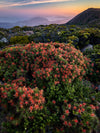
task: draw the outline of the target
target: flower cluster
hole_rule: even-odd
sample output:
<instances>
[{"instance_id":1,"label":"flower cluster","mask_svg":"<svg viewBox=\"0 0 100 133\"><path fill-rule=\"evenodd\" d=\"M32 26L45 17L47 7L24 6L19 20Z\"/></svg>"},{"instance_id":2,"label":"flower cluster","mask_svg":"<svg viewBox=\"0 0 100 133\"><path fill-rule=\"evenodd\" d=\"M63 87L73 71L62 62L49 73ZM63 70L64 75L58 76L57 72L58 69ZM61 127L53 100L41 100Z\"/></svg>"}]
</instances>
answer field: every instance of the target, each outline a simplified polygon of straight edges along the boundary
<instances>
[{"instance_id":1,"label":"flower cluster","mask_svg":"<svg viewBox=\"0 0 100 133\"><path fill-rule=\"evenodd\" d=\"M24 85L24 87L20 87L15 84L11 84L13 85L6 85L5 87L1 87L0 90L0 101L3 108L9 112L5 112L7 113L7 119L11 120L11 121L17 118L18 119L20 119L24 118L24 115L26 118L26 113L28 113L28 114L27 118L28 117L30 118L31 113L35 112L33 111L38 111L43 109L45 101L45 98L43 96L43 90L38 90L38 88L37 87L33 89L32 89L29 87L26 88ZM23 114L22 118L20 118L21 116L20 116L23 112ZM31 119L33 117L35 116L31 116ZM18 117L19 114L19 118Z\"/></svg>"},{"instance_id":2,"label":"flower cluster","mask_svg":"<svg viewBox=\"0 0 100 133\"><path fill-rule=\"evenodd\" d=\"M0 52L0 66L2 71L0 75L0 77L2 80L2 81L11 83L12 82L17 83L20 79L21 81L22 82L18 84L31 86L32 87L36 87L36 86L40 88L40 87L45 88L48 86L48 82L53 82L56 86L57 84L72 83L76 78L80 78L78 79L82 80L82 78L86 73L87 72L90 65L89 62L91 62L90 60L83 56L83 54L78 50L69 44L59 43L54 43L50 42L52 43L45 43L47 44L42 43L36 44L29 44L25 46L17 46L12 49L13 48L9 48L8 51L4 51ZM24 83L22 80L24 77Z\"/></svg>"},{"instance_id":3,"label":"flower cluster","mask_svg":"<svg viewBox=\"0 0 100 133\"><path fill-rule=\"evenodd\" d=\"M95 120L97 124L98 119L97 121L97 116L95 114L95 110L98 109L98 106L94 106L93 104L89 104L82 102L84 103L72 103L68 101L67 103L65 99L64 103L65 105L64 112L61 116L60 118L63 123L63 129L64 127L66 131L66 128L70 130L70 129L74 131L81 132L85 132L85 133L89 132L92 127L93 129L93 121Z\"/></svg>"}]
</instances>

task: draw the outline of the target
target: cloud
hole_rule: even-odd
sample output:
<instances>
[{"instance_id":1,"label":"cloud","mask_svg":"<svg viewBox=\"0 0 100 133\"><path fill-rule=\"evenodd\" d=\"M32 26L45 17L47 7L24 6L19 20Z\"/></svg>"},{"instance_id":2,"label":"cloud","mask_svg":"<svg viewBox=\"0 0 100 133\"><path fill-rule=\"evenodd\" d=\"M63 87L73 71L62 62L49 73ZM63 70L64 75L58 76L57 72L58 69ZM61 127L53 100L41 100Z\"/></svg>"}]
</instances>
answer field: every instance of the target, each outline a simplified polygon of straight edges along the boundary
<instances>
[{"instance_id":1,"label":"cloud","mask_svg":"<svg viewBox=\"0 0 100 133\"><path fill-rule=\"evenodd\" d=\"M76 1L74 0L9 0L9 3L8 0L2 0L0 3L0 7L9 7L22 6L30 5L34 4L32 5L37 4L49 3L58 2L63 2L72 1Z\"/></svg>"}]
</instances>

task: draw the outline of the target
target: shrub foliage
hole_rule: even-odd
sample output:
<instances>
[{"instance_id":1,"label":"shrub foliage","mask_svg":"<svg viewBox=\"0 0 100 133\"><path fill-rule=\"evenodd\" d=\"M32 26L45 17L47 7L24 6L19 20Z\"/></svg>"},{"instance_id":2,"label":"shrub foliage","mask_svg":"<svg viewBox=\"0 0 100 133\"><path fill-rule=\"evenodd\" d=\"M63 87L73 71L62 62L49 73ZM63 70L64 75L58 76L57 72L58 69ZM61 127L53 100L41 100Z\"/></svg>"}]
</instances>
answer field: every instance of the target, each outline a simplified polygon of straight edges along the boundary
<instances>
[{"instance_id":1,"label":"shrub foliage","mask_svg":"<svg viewBox=\"0 0 100 133\"><path fill-rule=\"evenodd\" d=\"M54 43L40 43L38 44L34 43L23 46L18 46L4 50L0 51L0 78L5 84L1 86L0 91L0 96L1 94L0 100L2 107L7 114L6 120L4 125L9 128L4 129L7 132L30 132L38 132L42 131L45 132L45 128L48 126L52 128L53 132L62 132L71 133L75 132L77 133L84 132L88 133L91 129L95 129L98 122L98 119L94 112L100 108L97 106L98 94L96 90L92 88L91 84L86 84L84 79L86 76L92 69L93 64L92 64L91 60L84 56L79 50L75 49L72 45L68 44L60 43ZM12 129L13 125L15 127Z\"/></svg>"}]
</instances>

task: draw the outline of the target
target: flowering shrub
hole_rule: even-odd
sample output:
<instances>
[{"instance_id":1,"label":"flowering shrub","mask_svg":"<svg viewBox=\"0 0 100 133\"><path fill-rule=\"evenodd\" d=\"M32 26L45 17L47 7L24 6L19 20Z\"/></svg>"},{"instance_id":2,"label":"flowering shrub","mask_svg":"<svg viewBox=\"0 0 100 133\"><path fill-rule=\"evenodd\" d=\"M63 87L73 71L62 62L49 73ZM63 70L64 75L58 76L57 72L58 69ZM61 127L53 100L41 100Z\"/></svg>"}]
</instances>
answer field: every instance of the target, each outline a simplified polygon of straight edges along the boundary
<instances>
[{"instance_id":1,"label":"flowering shrub","mask_svg":"<svg viewBox=\"0 0 100 133\"><path fill-rule=\"evenodd\" d=\"M94 46L94 50L96 54L97 57L96 57L95 61L98 69L100 70L100 44L98 44Z\"/></svg>"},{"instance_id":2,"label":"flowering shrub","mask_svg":"<svg viewBox=\"0 0 100 133\"><path fill-rule=\"evenodd\" d=\"M18 81L19 82L17 79L21 78L21 84L30 86L35 87L37 86L38 87L46 88L50 82L54 83L55 85L58 84L63 84L67 82L69 83L73 82L76 78L79 78L81 81L82 79L89 67L89 64L90 60L83 56L81 52L80 51L75 49L73 46L64 44L56 43L49 43L45 44L41 43L42 44L29 44L25 46L22 47L20 46L9 49L6 51L1 51L0 54L0 68L1 72L0 77L4 82L10 82L8 83L14 82L14 83Z\"/></svg>"},{"instance_id":3,"label":"flowering shrub","mask_svg":"<svg viewBox=\"0 0 100 133\"><path fill-rule=\"evenodd\" d=\"M5 85L5 87L1 87L0 90L0 101L2 108L3 106L3 111L6 112L6 118L7 122L8 122L12 125L16 127L16 126L20 126L20 124L21 124L25 125L24 124L27 119L32 120L38 119L36 117L36 116L38 112L38 116L40 111L41 114L41 110L42 111L44 107L45 99L43 96L43 90L38 90L38 88L31 89L30 87L26 88L25 86L23 87L19 87L15 84L11 84L13 85ZM35 126L36 126L35 124L34 128L35 130ZM24 127L23 125L22 127Z\"/></svg>"},{"instance_id":4,"label":"flowering shrub","mask_svg":"<svg viewBox=\"0 0 100 133\"><path fill-rule=\"evenodd\" d=\"M82 82L84 78L89 72L91 67L92 72L92 65L91 60L84 56L79 50L75 49L72 45L68 44L60 43L50 43L41 43L37 44L33 43L25 46L18 46L1 51L0 52L0 77L4 83L11 84L4 87L1 87L0 91L1 95L1 102L2 106L6 108L7 112L7 122L9 122L12 124L9 126L7 125L8 129L11 129L12 125L16 125L16 120L18 125L18 129L22 128L21 131L33 132L37 129L44 128L48 125L54 129L59 127L69 133L75 130L77 133L81 131L90 130L88 129L93 128L90 123L89 126L84 125L80 125L81 122L85 123L89 118L92 122L91 114L96 110L88 109L92 103L92 107L96 106L96 98L93 102L91 97L96 97L97 94L95 90L87 85L86 87ZM77 105L86 103L86 106L83 106L83 109ZM78 109L73 112L73 106L76 106ZM66 127L68 121L69 125L74 127L72 128ZM64 100L67 100L68 106L64 104ZM65 115L65 119L61 119L63 115ZM37 86L40 90L36 88ZM35 89L30 89L34 87ZM23 121L24 125L22 126ZM8 133L11 131L7 131ZM79 123L75 124L72 123Z\"/></svg>"}]
</instances>

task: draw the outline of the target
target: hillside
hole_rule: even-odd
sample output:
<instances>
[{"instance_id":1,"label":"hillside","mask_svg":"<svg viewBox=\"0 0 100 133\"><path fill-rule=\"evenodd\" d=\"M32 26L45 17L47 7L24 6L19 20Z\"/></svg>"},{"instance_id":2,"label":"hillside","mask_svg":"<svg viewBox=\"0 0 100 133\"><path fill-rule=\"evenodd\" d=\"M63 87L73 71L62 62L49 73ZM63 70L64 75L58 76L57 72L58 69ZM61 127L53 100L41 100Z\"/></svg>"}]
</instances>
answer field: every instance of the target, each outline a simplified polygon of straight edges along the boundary
<instances>
[{"instance_id":1,"label":"hillside","mask_svg":"<svg viewBox=\"0 0 100 133\"><path fill-rule=\"evenodd\" d=\"M72 24L76 25L80 25L93 24L95 23L96 25L96 23L99 24L100 24L100 8L90 8L86 10L76 16L67 23L65 24L74 25Z\"/></svg>"}]
</instances>

